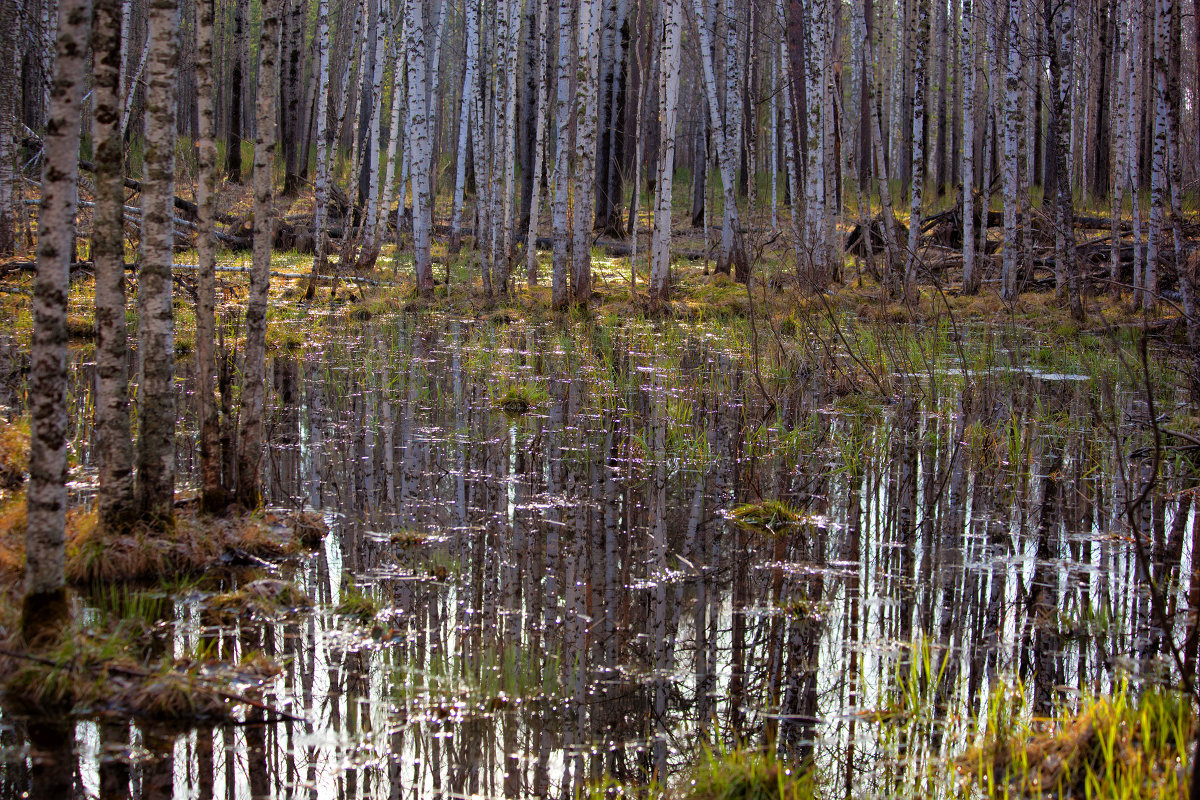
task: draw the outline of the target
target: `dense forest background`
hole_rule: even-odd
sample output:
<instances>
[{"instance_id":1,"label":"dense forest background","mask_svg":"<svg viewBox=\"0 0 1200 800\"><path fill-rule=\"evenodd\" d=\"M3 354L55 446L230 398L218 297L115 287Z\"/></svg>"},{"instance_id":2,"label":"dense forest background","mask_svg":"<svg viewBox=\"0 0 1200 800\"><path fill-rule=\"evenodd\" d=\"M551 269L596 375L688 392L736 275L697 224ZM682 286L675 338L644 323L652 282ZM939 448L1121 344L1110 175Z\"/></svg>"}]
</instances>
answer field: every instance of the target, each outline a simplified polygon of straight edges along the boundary
<instances>
[{"instance_id":1,"label":"dense forest background","mask_svg":"<svg viewBox=\"0 0 1200 800\"><path fill-rule=\"evenodd\" d=\"M178 135L179 190L194 198L198 144L215 135L220 168L231 183L249 179L252 141L262 133L276 149L283 198L315 189L314 205L294 215L284 244L315 252L322 270L331 249L344 267L369 268L396 226L413 231L417 274L428 291L429 235L436 218L456 252L463 231L474 231L485 293L507 291L522 246L538 237L537 219L547 212L553 235L555 302L584 301L590 291L587 244L597 236L625 238L649 209L652 301L669 292L670 208L687 203L692 224L722 230L717 267L745 282L750 270L743 238L747 231L788 229L802 282L821 289L840 277L842 255L871 208L884 211L868 230L878 253L894 290L908 292L922 267L921 217L957 205L954 219L939 217L938 243L961 251L965 292L991 276L1007 300L1047 265L1079 316L1078 272L1111 267L1108 277L1151 306L1165 289L1191 313L1191 281L1175 282L1175 264L1187 255L1182 207L1195 190L1200 162L1196 11L1171 0L973 0L833 3L828 0L705 0L565 2L546 0L345 0L219 0L214 3L125 1L114 12L119 24L118 111L130 176L142 174L143 129L155 124L147 110L148 63L156 46L172 52L169 122ZM0 75L0 253L9 255L21 237L25 180L37 175L41 133L47 128L59 10L51 0L5 0ZM1075 205L1104 210L1083 223L1110 236L1076 256ZM83 154L93 149L95 97L83 89ZM148 33L156 14L178 21L158 45ZM265 36L279 49L267 80L261 63ZM911 215L907 229L892 219L893 206ZM1054 241L1052 255L1035 252L1039 238ZM274 130L260 131L263 99Z\"/></svg>"}]
</instances>

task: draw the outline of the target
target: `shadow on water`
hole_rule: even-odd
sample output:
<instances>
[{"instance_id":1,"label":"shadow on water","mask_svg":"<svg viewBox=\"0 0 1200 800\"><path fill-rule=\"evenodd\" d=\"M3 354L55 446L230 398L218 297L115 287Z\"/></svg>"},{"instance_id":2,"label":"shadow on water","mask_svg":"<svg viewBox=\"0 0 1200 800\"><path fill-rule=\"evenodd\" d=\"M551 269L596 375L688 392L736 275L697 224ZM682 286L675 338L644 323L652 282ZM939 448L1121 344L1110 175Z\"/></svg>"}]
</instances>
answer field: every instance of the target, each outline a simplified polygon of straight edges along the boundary
<instances>
[{"instance_id":1,"label":"shadow on water","mask_svg":"<svg viewBox=\"0 0 1200 800\"><path fill-rule=\"evenodd\" d=\"M605 776L635 782L671 776L696 756L701 741L772 747L794 760L812 760L831 796L920 795L930 767L961 752L984 720L991 693L1021 683L1028 713L1044 713L1083 694L1169 675L1163 638L1137 575L1129 519L1150 543L1159 583L1184 610L1195 524L1190 498L1196 475L1183 457L1164 460L1155 491L1128 516L1124 508L1150 478L1150 458L1132 444L1145 409L1134 392L1076 376L1020 369L940 378L893 376L893 402L860 403L838 375L791 364L761 376L711 331L633 326L606 331L427 319L348 330L297 356L273 360L265 469L272 506L320 508L334 529L319 553L277 570L317 602L312 611L207 625L194 595L169 604L163 645L181 654L202 646L232 661L261 651L283 667L259 688L262 701L302 720L266 721L260 708L246 708L235 725L167 731L135 721L6 719L0 797L562 797ZM193 437L180 437L180 473L195 474ZM378 612L350 615L346 600L371 598ZM75 398L87 409L86 376ZM1188 633L1180 611L1174 638ZM75 448L87 463L86 433Z\"/></svg>"}]
</instances>

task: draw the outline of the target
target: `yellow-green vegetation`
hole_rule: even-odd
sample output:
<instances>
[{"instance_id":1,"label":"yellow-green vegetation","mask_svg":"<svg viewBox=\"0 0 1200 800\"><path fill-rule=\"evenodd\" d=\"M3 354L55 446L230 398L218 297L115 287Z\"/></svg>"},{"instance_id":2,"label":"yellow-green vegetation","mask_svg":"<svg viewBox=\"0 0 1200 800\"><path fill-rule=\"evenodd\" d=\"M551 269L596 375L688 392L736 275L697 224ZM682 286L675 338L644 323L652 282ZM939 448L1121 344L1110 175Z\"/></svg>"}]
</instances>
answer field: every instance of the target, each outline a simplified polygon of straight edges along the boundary
<instances>
[{"instance_id":1,"label":"yellow-green vegetation","mask_svg":"<svg viewBox=\"0 0 1200 800\"><path fill-rule=\"evenodd\" d=\"M805 518L787 503L775 500L765 500L758 503L744 504L735 507L730 513L734 522L743 529L768 536L782 536L798 531L804 523Z\"/></svg>"},{"instance_id":2,"label":"yellow-green vegetation","mask_svg":"<svg viewBox=\"0 0 1200 800\"><path fill-rule=\"evenodd\" d=\"M218 623L228 623L242 617L250 616L262 619L273 619L289 612L313 607L313 600L295 585L287 581L267 578L252 581L236 591L215 595L207 600L204 605L207 616Z\"/></svg>"},{"instance_id":3,"label":"yellow-green vegetation","mask_svg":"<svg viewBox=\"0 0 1200 800\"><path fill-rule=\"evenodd\" d=\"M1066 800L1185 798L1189 779L1190 759L1196 724L1190 701L1178 692L1155 687L1136 695L1133 689L1124 685L1108 696L1086 699L1077 713L1066 712L1053 721L1030 720L1012 715L1012 693L999 693L990 704L984 741L959 760L959 766L985 798L1062 798Z\"/></svg>"},{"instance_id":4,"label":"yellow-green vegetation","mask_svg":"<svg viewBox=\"0 0 1200 800\"><path fill-rule=\"evenodd\" d=\"M510 386L500 397L497 402L497 406L507 414L518 416L528 413L534 408L546 402L547 396L545 392L539 388L526 385Z\"/></svg>"},{"instance_id":5,"label":"yellow-green vegetation","mask_svg":"<svg viewBox=\"0 0 1200 800\"><path fill-rule=\"evenodd\" d=\"M789 764L763 752L737 749L726 751L705 751L697 763L678 781L660 792L664 800L811 800L818 795L811 771L797 764Z\"/></svg>"},{"instance_id":6,"label":"yellow-green vegetation","mask_svg":"<svg viewBox=\"0 0 1200 800\"><path fill-rule=\"evenodd\" d=\"M254 686L276 674L279 667L262 658L233 666L198 653L174 659L169 641L161 642L154 623L171 613L171 603L160 593L114 590L95 596L95 614L77 616L53 649L28 655L14 638L15 622L10 609L4 609L0 627L0 683L9 707L36 714L63 713L187 721L198 720L223 721L234 717L240 705L259 702L227 689L233 683Z\"/></svg>"},{"instance_id":7,"label":"yellow-green vegetation","mask_svg":"<svg viewBox=\"0 0 1200 800\"><path fill-rule=\"evenodd\" d=\"M349 617L359 623L364 625L374 620L379 610L378 603L373 597L350 584L344 592L340 601L334 610L336 614Z\"/></svg>"}]
</instances>

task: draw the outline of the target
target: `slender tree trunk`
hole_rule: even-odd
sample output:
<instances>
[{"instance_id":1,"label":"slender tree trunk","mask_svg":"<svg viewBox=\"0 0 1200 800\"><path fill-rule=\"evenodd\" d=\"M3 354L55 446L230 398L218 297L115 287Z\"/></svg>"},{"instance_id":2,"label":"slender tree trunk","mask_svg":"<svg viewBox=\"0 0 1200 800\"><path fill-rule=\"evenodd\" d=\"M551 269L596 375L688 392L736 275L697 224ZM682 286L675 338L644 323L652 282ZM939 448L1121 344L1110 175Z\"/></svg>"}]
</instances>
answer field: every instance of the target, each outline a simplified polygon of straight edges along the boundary
<instances>
[{"instance_id":1,"label":"slender tree trunk","mask_svg":"<svg viewBox=\"0 0 1200 800\"><path fill-rule=\"evenodd\" d=\"M974 8L972 0L962 0L961 74L962 92L962 174L963 220L963 293L969 295L977 294L979 286L979 277L976 264L975 229L975 106L976 70L974 28Z\"/></svg>"},{"instance_id":2,"label":"slender tree trunk","mask_svg":"<svg viewBox=\"0 0 1200 800\"><path fill-rule=\"evenodd\" d=\"M215 352L215 278L216 242L214 234L217 188L217 161L213 67L213 28L215 0L198 0L197 46L197 95L199 118L198 160L199 176L197 195L198 216L197 235L198 262L196 324L197 384L196 390L200 440L202 506L210 513L222 511L227 501L221 474L220 423L215 392L216 357Z\"/></svg>"},{"instance_id":3,"label":"slender tree trunk","mask_svg":"<svg viewBox=\"0 0 1200 800\"><path fill-rule=\"evenodd\" d=\"M0 36L0 257L11 257L16 251L16 232L13 200L20 195L17 186L18 173L15 168L16 150L14 136L18 115L18 98L20 89L19 68L17 57L16 36ZM6 1L0 8L0 30L9 31L16 30L18 25L18 3ZM118 36L117 41L119 49L120 41Z\"/></svg>"},{"instance_id":4,"label":"slender tree trunk","mask_svg":"<svg viewBox=\"0 0 1200 800\"><path fill-rule=\"evenodd\" d=\"M527 280L530 287L538 283L537 235L542 191L542 184L548 87L545 78L548 49L547 36L548 0L537 0L537 54L535 70L536 96L536 130L534 138L532 181L532 193L530 198L528 227L526 242L526 260Z\"/></svg>"},{"instance_id":5,"label":"slender tree trunk","mask_svg":"<svg viewBox=\"0 0 1200 800\"><path fill-rule=\"evenodd\" d=\"M142 216L141 265L138 290L140 379L139 384L139 435L136 458L137 472L137 499L144 522L165 528L173 524L175 446L174 327L171 274L173 257L174 182L179 12L177 0L152 0L149 6L148 34L151 50L147 69L146 114Z\"/></svg>"},{"instance_id":6,"label":"slender tree trunk","mask_svg":"<svg viewBox=\"0 0 1200 800\"><path fill-rule=\"evenodd\" d=\"M430 121L426 70L427 54L424 25L426 0L407 0L410 11L406 16L407 46L409 60L409 128L411 132L412 152L410 171L413 189L414 269L418 291L423 298L431 298L433 290L433 280L431 254L432 196L430 187L431 151Z\"/></svg>"},{"instance_id":7,"label":"slender tree trunk","mask_svg":"<svg viewBox=\"0 0 1200 800\"><path fill-rule=\"evenodd\" d=\"M659 58L659 134L660 138L655 217L652 246L649 297L651 309L660 310L669 299L672 194L680 73L680 45L682 22L681 0L664 0L659 10L662 21Z\"/></svg>"},{"instance_id":8,"label":"slender tree trunk","mask_svg":"<svg viewBox=\"0 0 1200 800\"><path fill-rule=\"evenodd\" d=\"M1021 8L1020 0L1008 0L1008 39L1004 86L1003 199L1004 237L1003 241L1001 298L1008 303L1015 302L1017 294L1017 268L1019 252L1018 236L1019 228L1019 163L1020 109L1019 97L1020 81L1020 42L1018 30Z\"/></svg>"},{"instance_id":9,"label":"slender tree trunk","mask_svg":"<svg viewBox=\"0 0 1200 800\"><path fill-rule=\"evenodd\" d=\"M259 47L259 75L256 107L257 129L254 152L254 219L252 265L246 311L246 336L238 445L237 500L244 509L255 509L262 503L260 466L263 450L263 423L265 388L265 357L273 211L272 181L276 143L275 81L278 52L280 0L264 0L262 11L262 26Z\"/></svg>"},{"instance_id":10,"label":"slender tree trunk","mask_svg":"<svg viewBox=\"0 0 1200 800\"><path fill-rule=\"evenodd\" d=\"M92 7L89 0L59 0L55 74L48 107L48 122L43 144L42 202L38 224L38 268L34 288L34 325L30 353L31 366L28 384L31 436L27 505L25 585L20 630L28 645L44 645L52 641L69 617L65 580L65 518L67 502L67 385L68 357L66 320L69 285L70 244L75 222L80 117Z\"/></svg>"},{"instance_id":11,"label":"slender tree trunk","mask_svg":"<svg viewBox=\"0 0 1200 800\"><path fill-rule=\"evenodd\" d=\"M1158 305L1158 288L1157 283L1160 258L1163 248L1168 170L1168 128L1169 122L1168 99L1168 59L1170 44L1170 0L1154 0L1155 15L1153 64L1154 92L1154 120L1149 224L1145 278L1144 309L1151 312Z\"/></svg>"},{"instance_id":12,"label":"slender tree trunk","mask_svg":"<svg viewBox=\"0 0 1200 800\"><path fill-rule=\"evenodd\" d=\"M598 58L600 10L595 3L583 3L579 13L579 52L576 83L577 108L576 113L576 164L575 173L578 177L574 195L574 234L572 248L571 289L574 303L585 306L591 298L591 236L594 205L594 177L597 146L598 106Z\"/></svg>"},{"instance_id":13,"label":"slender tree trunk","mask_svg":"<svg viewBox=\"0 0 1200 800\"><path fill-rule=\"evenodd\" d=\"M314 204L313 231L315 252L312 270L304 299L309 302L315 295L316 277L327 268L328 238L325 232L330 179L330 164L329 147L336 132L329 130L328 122L329 96L330 40L328 16L328 0L318 0L318 41L316 107L316 180L314 190Z\"/></svg>"},{"instance_id":14,"label":"slender tree trunk","mask_svg":"<svg viewBox=\"0 0 1200 800\"><path fill-rule=\"evenodd\" d=\"M230 183L240 184L242 179L242 168L241 145L243 130L242 125L244 68L246 58L245 35L245 13L244 6L247 0L232 0L234 8L234 26L232 44L233 49L229 90L229 120L226 141L226 177Z\"/></svg>"},{"instance_id":15,"label":"slender tree trunk","mask_svg":"<svg viewBox=\"0 0 1200 800\"><path fill-rule=\"evenodd\" d=\"M925 63L929 32L928 4L923 0L913 0L917 5L915 49L913 55L913 70L914 82L911 193L908 249L904 280L903 294L907 302L914 302L916 298L916 280L920 259L918 251L920 240L923 188L925 177L924 133L926 112L925 105Z\"/></svg>"},{"instance_id":16,"label":"slender tree trunk","mask_svg":"<svg viewBox=\"0 0 1200 800\"><path fill-rule=\"evenodd\" d=\"M730 77L734 78L732 85L737 86L737 73L736 31L729 33L726 40L726 58L736 63L726 66L726 105L724 119L721 118L721 107L718 103L718 90L713 60L713 44L704 0L693 0L695 21L698 31L703 77L712 131L715 141L723 187L724 211L721 252L717 267L718 272L729 274L731 270L744 279L747 272L746 256L740 227L736 193L738 148L737 141L741 126L740 92L729 91ZM728 45L730 39L735 43L732 52Z\"/></svg>"},{"instance_id":17,"label":"slender tree trunk","mask_svg":"<svg viewBox=\"0 0 1200 800\"><path fill-rule=\"evenodd\" d=\"M281 137L284 147L285 175L283 193L288 196L294 195L300 188L300 160L302 156L307 161L307 151L301 154L300 147L303 137L300 130L301 122L302 78L301 55L305 38L308 7L307 0L288 0L287 34L286 39L287 51L284 69L281 116L286 125Z\"/></svg>"},{"instance_id":18,"label":"slender tree trunk","mask_svg":"<svg viewBox=\"0 0 1200 800\"><path fill-rule=\"evenodd\" d=\"M572 0L559 0L556 23L559 29L556 110L556 146L554 175L553 230L552 303L556 310L564 310L570 302L568 218L569 171L571 110L570 104L572 52Z\"/></svg>"},{"instance_id":19,"label":"slender tree trunk","mask_svg":"<svg viewBox=\"0 0 1200 800\"><path fill-rule=\"evenodd\" d=\"M95 415L96 461L99 465L97 504L101 525L109 532L121 532L136 516L133 489L133 455L129 401L129 351L126 318L123 218L123 145L121 129L120 36L122 10L120 0L96 0L92 30L95 175L95 205L91 251L95 272L96 332L96 406Z\"/></svg>"},{"instance_id":20,"label":"slender tree trunk","mask_svg":"<svg viewBox=\"0 0 1200 800\"><path fill-rule=\"evenodd\" d=\"M479 13L477 0L465 0L466 56L459 116L455 186L453 198L450 240L450 253L457 253L461 245L462 212L465 199L466 174L471 116L477 90L477 74L479 55Z\"/></svg>"},{"instance_id":21,"label":"slender tree trunk","mask_svg":"<svg viewBox=\"0 0 1200 800\"><path fill-rule=\"evenodd\" d=\"M1047 24L1047 39L1050 43L1050 68L1055 96L1055 106L1051 122L1056 139L1058 170L1059 176L1055 209L1056 233L1055 239L1056 273L1060 282L1064 282L1072 318L1081 322L1085 320L1076 261L1072 189L1066 162L1071 132L1071 117L1074 77L1072 50L1074 35L1074 0L1063 0L1058 5L1053 25Z\"/></svg>"}]
</instances>

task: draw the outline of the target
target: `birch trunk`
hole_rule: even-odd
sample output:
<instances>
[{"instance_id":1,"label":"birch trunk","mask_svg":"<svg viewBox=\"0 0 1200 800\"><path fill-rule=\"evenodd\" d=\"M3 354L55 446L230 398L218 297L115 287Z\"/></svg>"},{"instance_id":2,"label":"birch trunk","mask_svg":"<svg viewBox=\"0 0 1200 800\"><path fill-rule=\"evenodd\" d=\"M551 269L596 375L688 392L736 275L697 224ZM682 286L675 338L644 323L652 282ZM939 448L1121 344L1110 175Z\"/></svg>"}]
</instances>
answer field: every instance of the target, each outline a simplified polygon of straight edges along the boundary
<instances>
[{"instance_id":1,"label":"birch trunk","mask_svg":"<svg viewBox=\"0 0 1200 800\"><path fill-rule=\"evenodd\" d=\"M1168 76L1168 57L1170 42L1169 0L1155 0L1154 50L1152 58L1154 86L1154 116L1149 226L1145 272L1145 289L1143 297L1143 309L1153 312L1158 302L1158 289L1157 284L1160 256L1163 246L1168 168Z\"/></svg>"},{"instance_id":2,"label":"birch trunk","mask_svg":"<svg viewBox=\"0 0 1200 800\"><path fill-rule=\"evenodd\" d=\"M245 55L245 15L244 6L247 0L232 0L233 6L234 29L231 45L233 50L229 89L229 118L226 141L226 179L236 185L241 183L242 164L241 149L243 102L243 91ZM130 95L134 94L130 85ZM147 48L151 44L147 40Z\"/></svg>"},{"instance_id":3,"label":"birch trunk","mask_svg":"<svg viewBox=\"0 0 1200 800\"><path fill-rule=\"evenodd\" d=\"M107 531L122 531L136 516L133 491L133 454L129 405L129 348L126 315L123 220L123 145L121 131L121 0L99 0L95 3L92 33L93 67L93 134L95 146L95 205L91 251L95 268L96 362L95 459L99 466L97 505L101 525Z\"/></svg>"},{"instance_id":4,"label":"birch trunk","mask_svg":"<svg viewBox=\"0 0 1200 800\"><path fill-rule=\"evenodd\" d=\"M213 28L215 0L198 0L197 59L197 97L199 117L197 205L198 209L197 240L198 261L196 327L197 381L197 405L200 439L202 505L209 513L223 509L227 499L221 475L220 424L215 393L216 358L215 353L215 278L216 244L214 230L217 189L217 160L213 66Z\"/></svg>"},{"instance_id":5,"label":"birch trunk","mask_svg":"<svg viewBox=\"0 0 1200 800\"><path fill-rule=\"evenodd\" d=\"M1075 248L1074 217L1072 192L1065 161L1071 137L1071 122L1074 76L1072 49L1074 38L1074 0L1065 0L1058 5L1055 27L1047 29L1047 37L1052 41L1050 65L1054 85L1056 108L1055 133L1057 137L1058 180L1055 210L1056 230L1055 242L1056 270L1060 280L1064 282L1072 319L1082 322L1086 317L1082 302Z\"/></svg>"},{"instance_id":6,"label":"birch trunk","mask_svg":"<svg viewBox=\"0 0 1200 800\"><path fill-rule=\"evenodd\" d=\"M693 0L695 22L698 30L704 86L723 185L724 209L721 252L717 270L726 274L732 270L740 277L744 277L748 271L738 216L736 197L737 162L736 136L729 128L740 129L740 97L737 92L730 93L728 100L739 111L735 120L731 108L726 108L725 119L721 119L720 106L717 101L718 91L713 60L713 45L704 0ZM736 60L736 53L727 51L727 56ZM736 76L736 65L726 72L727 79L731 69Z\"/></svg>"},{"instance_id":7,"label":"birch trunk","mask_svg":"<svg viewBox=\"0 0 1200 800\"><path fill-rule=\"evenodd\" d=\"M460 250L462 214L465 197L466 171L472 109L477 91L477 74L479 55L479 13L477 0L465 0L466 58L459 115L455 186L453 200L449 250L453 255Z\"/></svg>"},{"instance_id":8,"label":"birch trunk","mask_svg":"<svg viewBox=\"0 0 1200 800\"><path fill-rule=\"evenodd\" d=\"M600 15L597 3L582 3L579 13L579 53L576 83L577 111L575 185L574 202L574 234L572 248L571 290L573 302L586 306L591 297L591 237L593 214L595 164L597 147L598 105L598 57Z\"/></svg>"},{"instance_id":9,"label":"birch trunk","mask_svg":"<svg viewBox=\"0 0 1200 800\"><path fill-rule=\"evenodd\" d=\"M327 268L328 240L325 231L330 178L329 144L334 132L329 130L328 121L329 98L330 35L328 17L328 0L318 0L318 38L316 108L316 180L314 188L314 214L313 218L314 260L309 282L305 292L305 301L312 300L315 294L315 278Z\"/></svg>"},{"instance_id":10,"label":"birch trunk","mask_svg":"<svg viewBox=\"0 0 1200 800\"><path fill-rule=\"evenodd\" d=\"M0 40L0 257L12 257L16 248L16 232L13 199L20 194L16 189L18 176L15 166L16 149L14 145L14 136L17 120L17 109L16 98L19 92L19 76L16 41L16 36L2 36ZM16 29L18 24L18 11L16 2L5 2L0 8L0 30L10 31ZM120 41L118 36L116 46L119 51Z\"/></svg>"},{"instance_id":11,"label":"birch trunk","mask_svg":"<svg viewBox=\"0 0 1200 800\"><path fill-rule=\"evenodd\" d=\"M148 38L151 49L147 69L146 118L142 211L141 266L138 285L139 350L141 377L139 384L139 438L137 448L137 499L144 522L165 528L172 524L174 511L174 475L175 453L174 326L172 300L173 216L179 10L176 0L152 0L149 7Z\"/></svg>"},{"instance_id":12,"label":"birch trunk","mask_svg":"<svg viewBox=\"0 0 1200 800\"><path fill-rule=\"evenodd\" d=\"M976 70L973 5L972 0L962 0L961 74L962 90L962 176L963 214L963 294L974 295L979 291L979 277L976 266L975 199L975 106Z\"/></svg>"},{"instance_id":13,"label":"birch trunk","mask_svg":"<svg viewBox=\"0 0 1200 800\"><path fill-rule=\"evenodd\" d=\"M387 45L391 32L389 13L390 0L375 0L378 6L373 64L373 73L369 106L369 131L366 138L366 146L362 157L363 169L367 175L364 229L366 238L360 251L356 267L360 272L370 270L377 259L380 247L378 222L379 208L379 179L381 175L379 159L382 113L382 88Z\"/></svg>"},{"instance_id":14,"label":"birch trunk","mask_svg":"<svg viewBox=\"0 0 1200 800\"><path fill-rule=\"evenodd\" d=\"M552 219L553 231L552 304L556 310L564 310L570 302L568 220L569 185L568 180L569 162L571 110L570 106L572 47L572 0L559 0L556 23L559 29L556 107L556 144L554 182L555 188Z\"/></svg>"},{"instance_id":15,"label":"birch trunk","mask_svg":"<svg viewBox=\"0 0 1200 800\"><path fill-rule=\"evenodd\" d=\"M1121 257L1120 232L1127 172L1126 151L1127 116L1129 111L1127 101L1128 69L1123 54L1125 39L1119 11L1122 3L1117 0L1113 48L1115 81L1115 118L1113 122L1113 146L1115 166L1113 171L1112 188L1113 199L1112 212L1110 268L1110 291L1118 300L1121 295L1120 272Z\"/></svg>"},{"instance_id":16,"label":"birch trunk","mask_svg":"<svg viewBox=\"0 0 1200 800\"><path fill-rule=\"evenodd\" d=\"M659 65L659 133L660 139L655 217L652 246L649 297L651 310L660 310L669 299L672 192L680 76L681 0L664 0L660 8L661 22Z\"/></svg>"},{"instance_id":17,"label":"birch trunk","mask_svg":"<svg viewBox=\"0 0 1200 800\"><path fill-rule=\"evenodd\" d=\"M784 150L789 194L792 199L789 209L792 231L792 241L798 279L802 279L801 266L804 262L804 250L799 209L800 179L794 143L794 120L793 107L796 94L792 88L793 78L787 40L783 38L779 45L779 60L783 75L784 105ZM786 19L782 0L777 0L777 13L782 24ZM855 4L855 10L861 13L858 19L860 30L862 27L861 5Z\"/></svg>"},{"instance_id":18,"label":"birch trunk","mask_svg":"<svg viewBox=\"0 0 1200 800\"><path fill-rule=\"evenodd\" d=\"M34 328L31 341L28 392L31 432L27 504L25 586L21 618L21 634L28 645L49 644L70 617L64 579L68 415L67 411L68 351L66 321L72 236L75 222L81 99L85 80L87 45L92 10L90 0L61 0L59 5L55 73L48 109L48 122L43 144L42 202L38 222L37 272L33 300Z\"/></svg>"},{"instance_id":19,"label":"birch trunk","mask_svg":"<svg viewBox=\"0 0 1200 800\"><path fill-rule=\"evenodd\" d=\"M1007 56L1005 66L1003 166L1003 208L1004 232L1002 258L1002 277L1001 298L1008 303L1015 302L1017 291L1017 267L1019 251L1018 239L1019 221L1019 167L1020 105L1019 100L1020 78L1020 44L1017 28L1019 21L1021 5L1020 0L1008 0L1008 33Z\"/></svg>"},{"instance_id":20,"label":"birch trunk","mask_svg":"<svg viewBox=\"0 0 1200 800\"><path fill-rule=\"evenodd\" d=\"M826 269L824 232L825 178L824 161L824 90L821 72L824 44L822 33L825 4L824 0L805 0L805 94L807 110L805 189L806 274L804 279L812 289L823 286Z\"/></svg>"},{"instance_id":21,"label":"birch trunk","mask_svg":"<svg viewBox=\"0 0 1200 800\"><path fill-rule=\"evenodd\" d=\"M917 270L920 264L919 248L922 213L923 186L925 178L924 128L926 115L925 102L925 64L929 33L928 4L923 0L914 0L917 4L917 26L913 62L914 85L911 189L909 233L903 292L906 302L916 301L916 284Z\"/></svg>"},{"instance_id":22,"label":"birch trunk","mask_svg":"<svg viewBox=\"0 0 1200 800\"><path fill-rule=\"evenodd\" d=\"M538 46L535 73L537 99L536 104L536 127L534 149L534 163L532 177L532 193L530 199L530 209L526 243L526 267L528 284L533 287L538 281L538 262L536 246L540 209L542 175L544 170L544 146L546 126L547 84L545 79L547 55L547 19L549 12L548 0L537 0L537 32Z\"/></svg>"},{"instance_id":23,"label":"birch trunk","mask_svg":"<svg viewBox=\"0 0 1200 800\"><path fill-rule=\"evenodd\" d=\"M427 59L424 18L426 0L406 0L411 13L406 15L406 40L409 59L409 128L411 132L412 152L410 171L413 189L414 268L418 290L422 298L432 297L433 283L431 256L431 229L432 225L430 179L431 142L426 68Z\"/></svg>"},{"instance_id":24,"label":"birch trunk","mask_svg":"<svg viewBox=\"0 0 1200 800\"><path fill-rule=\"evenodd\" d=\"M254 152L254 217L252 265L246 311L246 337L238 446L237 501L246 509L255 509L262 503L260 466L263 449L263 425L265 378L266 317L270 276L272 209L272 180L275 146L275 94L279 28L280 0L264 0L262 11L262 26L259 47L259 73L256 109L257 129Z\"/></svg>"}]
</instances>

